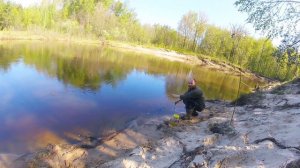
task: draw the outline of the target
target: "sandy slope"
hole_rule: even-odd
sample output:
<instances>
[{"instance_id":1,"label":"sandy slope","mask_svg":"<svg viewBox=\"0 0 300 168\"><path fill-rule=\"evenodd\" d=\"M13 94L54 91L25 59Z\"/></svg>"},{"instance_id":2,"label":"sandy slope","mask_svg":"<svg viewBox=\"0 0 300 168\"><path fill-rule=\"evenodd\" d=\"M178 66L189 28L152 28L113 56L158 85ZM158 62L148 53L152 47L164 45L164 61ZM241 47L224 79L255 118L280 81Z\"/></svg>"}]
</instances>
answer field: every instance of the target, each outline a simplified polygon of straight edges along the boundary
<instances>
[{"instance_id":1,"label":"sandy slope","mask_svg":"<svg viewBox=\"0 0 300 168\"><path fill-rule=\"evenodd\" d=\"M244 99L245 105L237 108L234 120L234 128L223 131L226 125L219 130L212 131L216 123L226 123L230 117L233 107L225 103L211 103L209 109L214 112L215 116L209 120L190 125L180 126L173 131L173 136L166 137L158 141L156 146L152 147L152 150L146 150L141 147L134 149L134 155L122 157L102 165L104 167L202 167L268 167L272 168L279 167L291 167L292 161L297 160L294 167L300 167L300 131L300 79L298 81L278 88L270 92L257 93ZM260 142L257 141L265 138L274 138L278 144L268 140ZM292 148L282 149L286 147ZM217 110L212 110L217 107Z\"/></svg>"}]
</instances>

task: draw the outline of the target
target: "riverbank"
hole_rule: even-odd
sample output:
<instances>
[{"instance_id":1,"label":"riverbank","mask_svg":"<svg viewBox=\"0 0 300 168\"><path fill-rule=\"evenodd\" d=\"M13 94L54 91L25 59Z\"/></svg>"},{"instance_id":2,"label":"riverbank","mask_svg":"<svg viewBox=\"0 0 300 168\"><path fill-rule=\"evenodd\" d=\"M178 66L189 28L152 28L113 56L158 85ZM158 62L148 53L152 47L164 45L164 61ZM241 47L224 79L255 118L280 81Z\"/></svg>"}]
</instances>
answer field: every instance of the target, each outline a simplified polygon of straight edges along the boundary
<instances>
[{"instance_id":1,"label":"riverbank","mask_svg":"<svg viewBox=\"0 0 300 168\"><path fill-rule=\"evenodd\" d=\"M0 41L20 40L21 41L29 40L38 41L46 41L50 43L56 41L81 44L85 45L89 45L106 46L125 51L129 51L144 54L155 56L173 61L184 62L196 66L203 66L210 69L215 70L219 70L225 73L233 74L237 75L241 74L250 78L255 78L261 81L270 82L274 82L274 80L263 77L244 69L221 60L220 60L199 54L197 55L192 55L177 53L177 52L165 49L153 47L147 47L140 45L132 44L121 42L102 40L97 39L93 37L88 38L84 37L66 35L55 32L48 32L44 33L40 32L12 31L0 31Z\"/></svg>"},{"instance_id":2,"label":"riverbank","mask_svg":"<svg viewBox=\"0 0 300 168\"><path fill-rule=\"evenodd\" d=\"M262 77L251 72L238 67L220 60L209 58L208 56L198 55L197 56L178 53L177 52L159 48L147 48L140 45L131 45L129 44L110 41L106 43L108 46L121 49L128 51L139 52L137 53L147 54L167 59L171 61L175 61L182 62L197 66L203 66L210 69L215 70L220 70L225 73L228 73L238 75L241 73L243 76L252 77L258 78L258 79L266 81L274 81L263 77Z\"/></svg>"},{"instance_id":3,"label":"riverbank","mask_svg":"<svg viewBox=\"0 0 300 168\"><path fill-rule=\"evenodd\" d=\"M180 121L179 123L170 126L170 123L161 129L167 132L166 136L151 145L137 147L128 155L103 164L101 167L264 167L268 168L285 167L289 168L300 166L300 132L298 131L300 127L300 79L294 81L267 91L258 92L242 97L237 103L239 106L234 110L236 111L232 125L230 125L230 119L234 108L230 103L215 101L217 102L208 102L208 107L201 117L193 123ZM208 113L213 114L213 117L209 117Z\"/></svg>"},{"instance_id":4,"label":"riverbank","mask_svg":"<svg viewBox=\"0 0 300 168\"><path fill-rule=\"evenodd\" d=\"M76 145L66 144L62 144L48 145L48 147L33 153L26 154L21 156L13 155L0 155L0 167L78 167L154 167L264 167L269 168L284 167L291 168L294 163L299 167L300 151L300 134L299 130L300 126L300 79L294 81L266 91L261 91L245 96L238 101L232 126L229 124L232 112L234 111L233 105L227 102L219 101L213 101L207 102L207 107L203 113L199 116L190 121L178 121L169 116L165 116L165 118L154 118L150 119L142 118L132 121L126 129L120 132L116 132L103 139L99 139L94 137L81 137L82 141Z\"/></svg>"}]
</instances>

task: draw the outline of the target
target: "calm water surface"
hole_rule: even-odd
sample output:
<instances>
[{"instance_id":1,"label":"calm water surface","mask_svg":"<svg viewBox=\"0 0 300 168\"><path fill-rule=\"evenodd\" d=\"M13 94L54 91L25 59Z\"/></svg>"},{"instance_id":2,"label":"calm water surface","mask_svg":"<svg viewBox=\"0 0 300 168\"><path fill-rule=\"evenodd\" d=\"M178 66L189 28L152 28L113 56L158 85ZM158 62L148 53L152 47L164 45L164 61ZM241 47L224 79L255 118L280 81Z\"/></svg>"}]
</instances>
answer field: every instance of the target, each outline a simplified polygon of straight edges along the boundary
<instances>
[{"instance_id":1,"label":"calm water surface","mask_svg":"<svg viewBox=\"0 0 300 168\"><path fill-rule=\"evenodd\" d=\"M90 134L96 136L104 135L112 130L118 130L123 128L133 119L142 116L155 116L172 114L174 98L170 97L171 93L180 94L186 90L186 79L191 73L198 81L199 86L203 90L207 99L215 99L232 100L236 97L239 78L235 76L197 66L193 66L145 55L108 48L99 47L90 45L69 44L48 42L1 42L0 48L0 153L22 153L35 150L49 143L72 142L74 135L83 134ZM248 93L257 81L244 77L243 81L250 86L242 86L242 93ZM176 109L183 110L182 104Z\"/></svg>"}]
</instances>

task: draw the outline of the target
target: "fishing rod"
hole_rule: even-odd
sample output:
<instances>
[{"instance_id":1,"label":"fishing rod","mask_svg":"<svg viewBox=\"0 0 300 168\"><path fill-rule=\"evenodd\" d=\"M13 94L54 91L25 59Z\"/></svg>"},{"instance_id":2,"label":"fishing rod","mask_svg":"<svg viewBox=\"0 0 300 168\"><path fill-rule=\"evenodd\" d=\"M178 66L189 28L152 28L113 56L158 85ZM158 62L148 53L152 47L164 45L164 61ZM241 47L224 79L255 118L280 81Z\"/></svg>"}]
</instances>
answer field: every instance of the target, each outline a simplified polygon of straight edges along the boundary
<instances>
[{"instance_id":1,"label":"fishing rod","mask_svg":"<svg viewBox=\"0 0 300 168\"><path fill-rule=\"evenodd\" d=\"M174 102L174 111L173 109L174 113L173 117L176 119L180 119L180 115L176 114L176 105L181 101L183 101L181 99Z\"/></svg>"}]
</instances>

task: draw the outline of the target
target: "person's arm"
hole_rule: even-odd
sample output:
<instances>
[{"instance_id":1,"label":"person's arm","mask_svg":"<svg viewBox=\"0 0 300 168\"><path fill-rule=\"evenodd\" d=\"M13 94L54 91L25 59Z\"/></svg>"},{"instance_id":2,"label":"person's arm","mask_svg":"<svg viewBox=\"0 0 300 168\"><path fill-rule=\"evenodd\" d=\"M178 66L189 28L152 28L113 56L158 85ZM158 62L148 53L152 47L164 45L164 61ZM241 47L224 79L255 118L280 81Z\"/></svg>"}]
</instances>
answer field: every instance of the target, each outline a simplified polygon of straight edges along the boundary
<instances>
[{"instance_id":1,"label":"person's arm","mask_svg":"<svg viewBox=\"0 0 300 168\"><path fill-rule=\"evenodd\" d=\"M179 102L183 100L180 99L176 101L175 100L175 105L179 103Z\"/></svg>"},{"instance_id":2,"label":"person's arm","mask_svg":"<svg viewBox=\"0 0 300 168\"><path fill-rule=\"evenodd\" d=\"M181 96L177 94L171 94L171 96L175 98L179 98Z\"/></svg>"},{"instance_id":3,"label":"person's arm","mask_svg":"<svg viewBox=\"0 0 300 168\"><path fill-rule=\"evenodd\" d=\"M184 93L183 95L179 95L179 100L175 101L175 106L177 104L184 99L186 99L186 94L187 96L188 92Z\"/></svg>"},{"instance_id":4,"label":"person's arm","mask_svg":"<svg viewBox=\"0 0 300 168\"><path fill-rule=\"evenodd\" d=\"M180 99L183 100L188 98L189 96L189 91L186 92L182 95L179 96Z\"/></svg>"}]
</instances>

